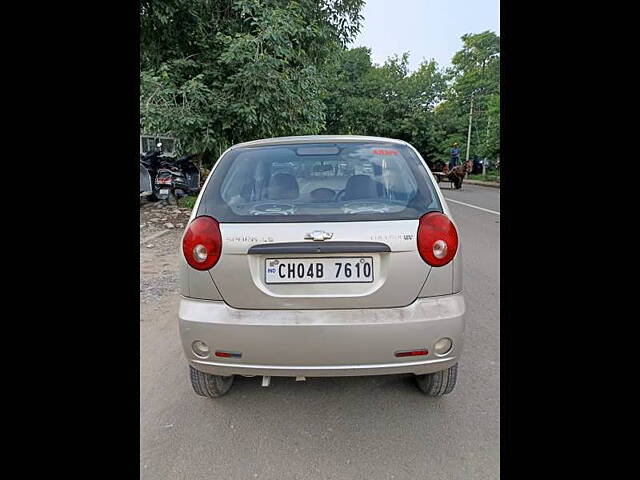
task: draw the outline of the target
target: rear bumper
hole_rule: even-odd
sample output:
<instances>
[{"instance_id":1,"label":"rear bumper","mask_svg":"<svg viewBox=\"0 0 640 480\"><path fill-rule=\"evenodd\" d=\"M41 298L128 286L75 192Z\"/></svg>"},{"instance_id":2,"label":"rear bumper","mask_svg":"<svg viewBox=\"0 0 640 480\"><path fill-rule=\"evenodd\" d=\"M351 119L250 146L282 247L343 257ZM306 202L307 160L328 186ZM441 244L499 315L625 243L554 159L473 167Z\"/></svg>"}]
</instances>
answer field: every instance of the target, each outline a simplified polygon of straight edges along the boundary
<instances>
[{"instance_id":1,"label":"rear bumper","mask_svg":"<svg viewBox=\"0 0 640 480\"><path fill-rule=\"evenodd\" d=\"M244 310L231 308L223 302L182 298L179 310L179 328L184 351L189 363L196 369L210 374L221 375L241 374L247 375L296 376L311 377L373 375L405 373L424 374L446 369L456 363L462 350L465 306L462 294L427 298L420 298L408 307L381 309L317 310ZM449 337L453 342L452 350L441 356L434 353L434 343L442 337ZM196 357L191 347L195 340L205 341L212 353L206 358ZM393 355L397 350L428 349L428 355L398 358ZM217 350L242 353L241 358L223 358L212 355Z\"/></svg>"}]
</instances>

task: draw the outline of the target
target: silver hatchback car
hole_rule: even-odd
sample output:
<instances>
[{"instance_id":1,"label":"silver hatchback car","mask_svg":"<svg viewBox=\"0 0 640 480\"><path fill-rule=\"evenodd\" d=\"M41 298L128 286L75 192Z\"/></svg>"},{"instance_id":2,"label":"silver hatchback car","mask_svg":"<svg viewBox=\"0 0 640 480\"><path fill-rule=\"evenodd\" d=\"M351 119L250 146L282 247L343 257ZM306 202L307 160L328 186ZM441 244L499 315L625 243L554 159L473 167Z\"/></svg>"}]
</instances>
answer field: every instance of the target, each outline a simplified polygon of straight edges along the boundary
<instances>
[{"instance_id":1,"label":"silver hatchback car","mask_svg":"<svg viewBox=\"0 0 640 480\"><path fill-rule=\"evenodd\" d=\"M179 329L194 391L201 396L218 397L230 391L235 375L260 376L265 387L272 376L307 377L369 375L413 373L419 387L426 395L437 396L452 392L456 382L458 360L462 351L465 305L462 293L462 258L456 226L436 182L419 153L407 142L384 138L356 136L305 136L260 140L234 145L220 157L202 189L182 239L180 286Z\"/></svg>"}]
</instances>

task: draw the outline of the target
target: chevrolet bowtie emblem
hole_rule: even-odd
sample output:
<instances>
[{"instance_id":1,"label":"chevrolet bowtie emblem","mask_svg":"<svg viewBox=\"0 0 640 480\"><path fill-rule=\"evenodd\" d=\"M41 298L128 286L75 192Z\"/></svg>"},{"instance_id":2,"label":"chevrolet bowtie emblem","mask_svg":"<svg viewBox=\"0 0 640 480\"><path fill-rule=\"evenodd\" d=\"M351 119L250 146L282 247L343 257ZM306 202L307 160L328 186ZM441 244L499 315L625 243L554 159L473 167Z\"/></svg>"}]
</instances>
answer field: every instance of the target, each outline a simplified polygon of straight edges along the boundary
<instances>
[{"instance_id":1,"label":"chevrolet bowtie emblem","mask_svg":"<svg viewBox=\"0 0 640 480\"><path fill-rule=\"evenodd\" d=\"M307 239L315 241L323 241L328 239L332 239L333 233L317 230L315 231L305 234L304 238Z\"/></svg>"}]
</instances>

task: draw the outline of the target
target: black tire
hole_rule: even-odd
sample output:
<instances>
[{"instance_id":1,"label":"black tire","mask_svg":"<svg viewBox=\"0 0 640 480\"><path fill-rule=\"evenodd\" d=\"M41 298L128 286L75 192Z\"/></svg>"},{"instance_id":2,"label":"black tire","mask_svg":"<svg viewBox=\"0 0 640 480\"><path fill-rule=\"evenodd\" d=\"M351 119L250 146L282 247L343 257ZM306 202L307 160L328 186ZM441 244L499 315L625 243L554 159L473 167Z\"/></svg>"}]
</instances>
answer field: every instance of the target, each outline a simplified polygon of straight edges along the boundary
<instances>
[{"instance_id":1,"label":"black tire","mask_svg":"<svg viewBox=\"0 0 640 480\"><path fill-rule=\"evenodd\" d=\"M436 397L450 393L456 385L458 363L445 370L436 372L429 374L416 376L417 385L420 390L427 395Z\"/></svg>"},{"instance_id":2,"label":"black tire","mask_svg":"<svg viewBox=\"0 0 640 480\"><path fill-rule=\"evenodd\" d=\"M234 379L233 375L226 377L207 374L199 371L190 366L190 378L193 389L198 395L213 398L220 397L226 394L232 386Z\"/></svg>"}]
</instances>

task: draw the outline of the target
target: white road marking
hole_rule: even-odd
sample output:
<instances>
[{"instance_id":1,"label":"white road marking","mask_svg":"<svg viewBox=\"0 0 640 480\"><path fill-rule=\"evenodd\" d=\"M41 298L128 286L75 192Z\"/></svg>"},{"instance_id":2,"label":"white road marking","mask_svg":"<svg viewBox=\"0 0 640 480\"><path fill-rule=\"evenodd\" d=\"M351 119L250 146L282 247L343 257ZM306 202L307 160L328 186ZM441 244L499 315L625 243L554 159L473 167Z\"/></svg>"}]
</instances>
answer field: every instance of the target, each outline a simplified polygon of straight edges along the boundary
<instances>
[{"instance_id":1,"label":"white road marking","mask_svg":"<svg viewBox=\"0 0 640 480\"><path fill-rule=\"evenodd\" d=\"M445 197L448 203L449 202L457 203L466 206L497 215L500 215L500 212L495 211L487 209L477 206L462 202Z\"/></svg>"}]
</instances>

